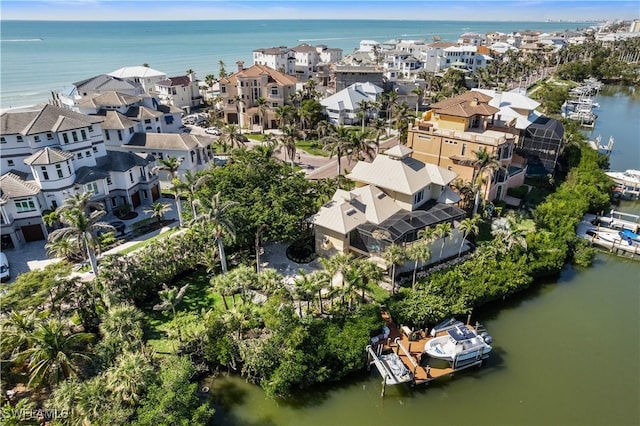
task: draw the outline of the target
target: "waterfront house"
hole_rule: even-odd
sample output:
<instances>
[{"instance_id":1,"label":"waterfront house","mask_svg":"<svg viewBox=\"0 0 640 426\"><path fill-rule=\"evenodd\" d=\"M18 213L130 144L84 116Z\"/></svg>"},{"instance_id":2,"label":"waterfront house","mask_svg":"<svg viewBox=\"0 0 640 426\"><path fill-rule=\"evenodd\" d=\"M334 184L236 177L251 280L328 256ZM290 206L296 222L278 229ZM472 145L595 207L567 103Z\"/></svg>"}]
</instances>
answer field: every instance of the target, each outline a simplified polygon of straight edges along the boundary
<instances>
[{"instance_id":1,"label":"waterfront house","mask_svg":"<svg viewBox=\"0 0 640 426\"><path fill-rule=\"evenodd\" d=\"M108 211L125 204L135 207L141 204L148 204L159 197L158 178L150 173L151 160L129 152L112 152L105 143L101 125L104 117L86 115L52 105L40 105L33 107L7 111L0 116L1 143L0 160L5 177L0 189L8 194L4 201L6 225L2 231L15 246L27 241L45 238L46 230L41 233L36 231L36 225L43 228L41 215L44 210L52 210L63 204L64 200L78 192L92 192L94 201L103 202ZM17 220L27 218L27 223Z\"/></svg>"},{"instance_id":2,"label":"waterfront house","mask_svg":"<svg viewBox=\"0 0 640 426\"><path fill-rule=\"evenodd\" d=\"M477 180L476 152L483 150L496 159L500 166L499 170L492 174L490 179L484 178L482 194L485 200L504 199L508 188L523 185L526 171L526 161L514 153L519 135L519 131L515 126L516 118L503 122L498 115L500 108L489 105L492 98L482 93L472 91L430 105L431 109L427 111L409 129L407 146L413 149L413 158L454 171L465 182Z\"/></svg>"},{"instance_id":3,"label":"waterfront house","mask_svg":"<svg viewBox=\"0 0 640 426\"><path fill-rule=\"evenodd\" d=\"M390 244L409 245L417 239L418 232L426 227L445 222L453 224L465 217L465 212L454 205L460 199L448 186L456 177L455 172L411 158L412 150L402 145L397 145L376 157L371 163L359 161L347 177L356 184L352 191L337 190L330 202L324 205L310 220L314 227L316 253L322 256L329 256L339 253L353 253L370 257L380 265L384 265L382 254ZM454 230L449 244L459 247L460 243L458 231ZM434 262L438 260L439 250L432 250Z\"/></svg>"},{"instance_id":4,"label":"waterfront house","mask_svg":"<svg viewBox=\"0 0 640 426\"><path fill-rule=\"evenodd\" d=\"M303 82L315 76L322 64L336 63L342 59L342 49L334 48L329 48L324 45L313 46L306 43L303 43L295 47L291 48L284 46L257 49L253 51L253 61L254 65L263 65L298 78L298 80Z\"/></svg>"},{"instance_id":5,"label":"waterfront house","mask_svg":"<svg viewBox=\"0 0 640 426\"><path fill-rule=\"evenodd\" d=\"M108 73L108 75L122 79L132 81L141 85L147 94L154 94L156 84L161 81L167 79L167 74L149 67L141 66L132 66L130 67L124 67Z\"/></svg>"},{"instance_id":6,"label":"waterfront house","mask_svg":"<svg viewBox=\"0 0 640 426\"><path fill-rule=\"evenodd\" d=\"M84 98L102 94L108 92L117 92L125 95L132 96L141 95L146 91L141 83L126 79L105 74L101 74L96 76L88 78L72 84L72 88L66 91L52 92L53 99L52 103L55 105L68 108L73 110Z\"/></svg>"},{"instance_id":7,"label":"waterfront house","mask_svg":"<svg viewBox=\"0 0 640 426\"><path fill-rule=\"evenodd\" d=\"M343 65L337 64L332 67L331 76L331 80L333 84L333 92L336 93L355 83L370 83L380 87L385 87L384 78L384 70L377 66L365 66Z\"/></svg>"},{"instance_id":8,"label":"waterfront house","mask_svg":"<svg viewBox=\"0 0 640 426\"><path fill-rule=\"evenodd\" d=\"M276 109L287 104L291 104L291 95L296 93L297 78L281 72L264 65L254 65L248 68L244 68L244 63L238 60L236 72L219 80L220 94L223 100L223 111L225 122L239 125L241 129L251 129L255 125L262 125L265 129L278 127L276 116ZM264 117L262 117L258 102L259 97L266 100L266 107L264 111Z\"/></svg>"},{"instance_id":9,"label":"waterfront house","mask_svg":"<svg viewBox=\"0 0 640 426\"><path fill-rule=\"evenodd\" d=\"M481 93L490 97L489 105L496 107L499 111L496 115L496 125L502 123L503 127L513 122L513 126L518 132L518 138L515 152L527 160L527 175L537 175L545 176L554 172L556 164L560 151L564 134L564 127L560 121L546 117L536 110L540 103L532 99L517 89L508 92L504 92L485 89L472 89L473 92Z\"/></svg>"},{"instance_id":10,"label":"waterfront house","mask_svg":"<svg viewBox=\"0 0 640 426\"><path fill-rule=\"evenodd\" d=\"M359 115L362 101L373 102L377 102L383 91L382 88L370 83L356 83L320 101L321 104L324 108L330 122L337 125L349 125L361 123L362 119ZM376 111L371 110L366 112L367 118L376 117Z\"/></svg>"},{"instance_id":11,"label":"waterfront house","mask_svg":"<svg viewBox=\"0 0 640 426\"><path fill-rule=\"evenodd\" d=\"M172 77L159 81L155 85L155 91L160 102L166 105L170 105L182 109L187 114L191 113L192 109L200 107L204 105L203 97L200 92L199 83L194 73L192 72L187 75Z\"/></svg>"}]
</instances>

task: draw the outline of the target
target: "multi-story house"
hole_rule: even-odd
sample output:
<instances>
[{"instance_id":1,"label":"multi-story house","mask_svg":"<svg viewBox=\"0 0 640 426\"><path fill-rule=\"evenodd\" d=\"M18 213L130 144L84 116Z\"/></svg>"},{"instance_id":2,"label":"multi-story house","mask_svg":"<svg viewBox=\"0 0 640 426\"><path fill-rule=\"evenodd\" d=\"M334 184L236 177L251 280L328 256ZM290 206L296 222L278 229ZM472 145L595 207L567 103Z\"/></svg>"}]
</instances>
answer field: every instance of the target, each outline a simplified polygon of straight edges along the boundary
<instances>
[{"instance_id":1,"label":"multi-story house","mask_svg":"<svg viewBox=\"0 0 640 426\"><path fill-rule=\"evenodd\" d=\"M423 65L426 71L431 73L440 72L440 64L444 49L457 45L455 43L445 42L435 42L427 45L427 49L422 52L422 58Z\"/></svg>"},{"instance_id":2,"label":"multi-story house","mask_svg":"<svg viewBox=\"0 0 640 426\"><path fill-rule=\"evenodd\" d=\"M440 54L436 62L436 68L435 72L441 72L446 71L449 67L454 66L474 72L478 69L486 67L488 58L483 54L478 53L478 47L467 45L461 46L452 46L442 49Z\"/></svg>"},{"instance_id":3,"label":"multi-story house","mask_svg":"<svg viewBox=\"0 0 640 426\"><path fill-rule=\"evenodd\" d=\"M384 80L384 70L376 66L361 66L341 65L335 64L332 69L332 75L331 79L333 87L334 93L336 93L355 83L370 83L380 87L385 87Z\"/></svg>"},{"instance_id":4,"label":"multi-story house","mask_svg":"<svg viewBox=\"0 0 640 426\"><path fill-rule=\"evenodd\" d=\"M483 151L496 160L500 167L494 174L488 173L483 176L482 194L485 200L504 199L508 188L523 185L526 171L526 161L514 153L519 135L519 131L515 126L516 118L504 122L498 115L500 109L490 105L491 97L479 92L466 92L461 95L432 104L430 109L409 129L407 146L413 149L413 155L416 159L454 171L464 182L473 182L478 180L477 153Z\"/></svg>"},{"instance_id":5,"label":"multi-story house","mask_svg":"<svg viewBox=\"0 0 640 426\"><path fill-rule=\"evenodd\" d=\"M423 69L423 62L412 53L401 51L394 51L390 52L385 52L383 63L382 61L383 68L388 71L393 70L397 71L397 76L402 76L407 77L420 71Z\"/></svg>"},{"instance_id":6,"label":"multi-story house","mask_svg":"<svg viewBox=\"0 0 640 426\"><path fill-rule=\"evenodd\" d=\"M87 96L80 99L72 109L83 114L101 116L106 118L102 125L106 141L117 135L117 130L128 131L130 134L136 132L175 133L180 131L183 110L171 105L162 105L153 97L149 95L132 96L116 92L106 92L97 95Z\"/></svg>"},{"instance_id":7,"label":"multi-story house","mask_svg":"<svg viewBox=\"0 0 640 426\"><path fill-rule=\"evenodd\" d=\"M373 102L377 102L384 89L370 83L356 83L320 101L321 105L325 108L329 121L337 125L344 125L359 124L362 119L360 116L362 101ZM365 112L367 119L377 115L377 111L371 110Z\"/></svg>"},{"instance_id":8,"label":"multi-story house","mask_svg":"<svg viewBox=\"0 0 640 426\"><path fill-rule=\"evenodd\" d=\"M461 34L456 42L460 45L464 45L477 46L485 45L487 41L487 36L478 33L470 32L466 32L468 33Z\"/></svg>"},{"instance_id":9,"label":"multi-story house","mask_svg":"<svg viewBox=\"0 0 640 426\"><path fill-rule=\"evenodd\" d=\"M296 58L295 53L292 49L285 46L278 46L280 47L263 48L257 49L253 51L253 61L254 65L262 65L289 75L295 75Z\"/></svg>"},{"instance_id":10,"label":"multi-story house","mask_svg":"<svg viewBox=\"0 0 640 426\"><path fill-rule=\"evenodd\" d=\"M72 84L72 88L65 92L53 92L53 103L58 106L74 109L80 101L84 98L102 94L108 92L117 92L125 95L134 96L141 95L146 92L142 84L128 79L113 76L105 74L101 74Z\"/></svg>"},{"instance_id":11,"label":"multi-story house","mask_svg":"<svg viewBox=\"0 0 640 426\"><path fill-rule=\"evenodd\" d=\"M376 157L372 162L359 161L347 177L356 184L352 191L338 190L329 203L325 204L311 220L314 226L316 253L324 257L340 253L351 253L368 256L382 266L386 265L381 256L391 244L409 245L418 239L418 234L422 229L445 222L453 224L465 217L465 212L454 205L460 199L448 186L456 178L456 174L444 168L420 161L411 157L412 150L402 145L397 145ZM452 238L445 243L451 247L460 248L461 237L453 225ZM440 261L439 250L432 250L432 261ZM443 259L451 254L451 250L443 250Z\"/></svg>"},{"instance_id":12,"label":"multi-story house","mask_svg":"<svg viewBox=\"0 0 640 426\"><path fill-rule=\"evenodd\" d=\"M46 235L40 214L45 210L52 210L62 205L65 199L78 192L93 192L93 200L103 202L108 211L126 203L134 207L143 203L149 203L159 197L158 178L151 173L149 160L128 152L114 152L107 149L101 127L104 117L86 115L51 105L43 105L37 107L7 111L0 116L0 126L2 149L0 153L0 163L9 176L3 179L0 188L6 194L2 207L7 224L3 226L2 235L8 235L14 246L35 239L42 239ZM28 218L27 223L13 222L11 218L18 219ZM35 224L43 229L42 233L36 232ZM23 229L26 225L32 228Z\"/></svg>"},{"instance_id":13,"label":"multi-story house","mask_svg":"<svg viewBox=\"0 0 640 426\"><path fill-rule=\"evenodd\" d=\"M290 103L290 95L295 94L298 80L294 77L263 65L254 65L245 69L243 61L237 61L238 71L220 80L220 95L223 99L224 106L223 110L225 122L238 124L241 129L248 129L261 123L264 128L273 128L278 127L276 116L276 109ZM259 98L267 100L263 118L258 103Z\"/></svg>"},{"instance_id":14,"label":"multi-story house","mask_svg":"<svg viewBox=\"0 0 640 426\"><path fill-rule=\"evenodd\" d=\"M168 79L166 73L144 66L133 66L131 67L124 67L109 73L108 75L122 79L132 81L141 85L147 94L151 94L155 91L155 87L158 82Z\"/></svg>"},{"instance_id":15,"label":"multi-story house","mask_svg":"<svg viewBox=\"0 0 640 426\"><path fill-rule=\"evenodd\" d=\"M183 109L188 114L195 108L202 106L204 101L200 92L199 83L195 76L195 73L192 72L187 75L167 78L156 83L155 90L161 103Z\"/></svg>"},{"instance_id":16,"label":"multi-story house","mask_svg":"<svg viewBox=\"0 0 640 426\"><path fill-rule=\"evenodd\" d=\"M519 132L516 148L516 153L527 160L527 175L540 175L545 176L554 172L564 136L564 127L560 121L546 117L536 110L540 103L530 98L516 89L508 92L503 92L485 89L473 89L471 90L492 97L488 104L500 109L496 116L496 121L504 126L508 123L513 123L513 127Z\"/></svg>"}]
</instances>

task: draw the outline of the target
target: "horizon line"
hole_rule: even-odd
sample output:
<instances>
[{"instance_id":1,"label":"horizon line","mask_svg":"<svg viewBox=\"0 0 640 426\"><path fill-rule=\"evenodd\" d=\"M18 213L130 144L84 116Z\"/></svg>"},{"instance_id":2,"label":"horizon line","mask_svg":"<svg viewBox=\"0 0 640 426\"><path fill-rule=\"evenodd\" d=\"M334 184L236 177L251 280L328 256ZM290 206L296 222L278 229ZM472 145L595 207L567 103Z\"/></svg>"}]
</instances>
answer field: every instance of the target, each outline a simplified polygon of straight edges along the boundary
<instances>
[{"instance_id":1,"label":"horizon line","mask_svg":"<svg viewBox=\"0 0 640 426\"><path fill-rule=\"evenodd\" d=\"M636 18L624 18L606 19L598 18L573 20L563 19L530 20L522 19L493 19L489 20L467 19L412 19L390 18L279 18L275 19L271 18L238 18L216 19L203 18L173 19L102 19L98 20L94 19L35 19L13 18L1 18L0 22L9 21L44 22L157 22L178 21L182 22L199 21L396 21L419 22L445 21L456 22L524 22L547 23L582 23L612 21L621 21L636 20Z\"/></svg>"}]
</instances>

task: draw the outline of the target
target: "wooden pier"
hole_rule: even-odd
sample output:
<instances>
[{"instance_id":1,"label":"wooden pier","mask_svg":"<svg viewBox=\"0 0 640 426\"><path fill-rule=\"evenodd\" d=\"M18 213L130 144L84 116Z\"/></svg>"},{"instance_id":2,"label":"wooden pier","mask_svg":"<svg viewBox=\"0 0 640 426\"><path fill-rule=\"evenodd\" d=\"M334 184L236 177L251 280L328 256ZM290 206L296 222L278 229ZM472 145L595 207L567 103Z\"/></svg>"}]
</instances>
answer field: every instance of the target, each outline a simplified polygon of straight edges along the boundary
<instances>
[{"instance_id":1,"label":"wooden pier","mask_svg":"<svg viewBox=\"0 0 640 426\"><path fill-rule=\"evenodd\" d=\"M427 342L434 338L426 333L425 330L412 330L405 326L399 328L393 321L387 312L383 312L382 316L389 330L389 336L385 340L366 346L369 363L369 367L374 364L383 378L381 396L384 396L386 386L404 383L409 383L412 387L416 385L427 384L432 381L445 376L451 376L455 373L468 368L482 365L483 360L487 358L489 354L481 355L476 359L467 360L463 363L449 362L440 360L441 365L448 364L448 367L436 366L429 365L429 359L427 354L423 352ZM411 374L398 381L398 377L390 373L389 369L385 364L384 354L391 354L399 359ZM444 331L436 334L436 338L448 333ZM467 325L467 327L475 331L474 327Z\"/></svg>"}]
</instances>

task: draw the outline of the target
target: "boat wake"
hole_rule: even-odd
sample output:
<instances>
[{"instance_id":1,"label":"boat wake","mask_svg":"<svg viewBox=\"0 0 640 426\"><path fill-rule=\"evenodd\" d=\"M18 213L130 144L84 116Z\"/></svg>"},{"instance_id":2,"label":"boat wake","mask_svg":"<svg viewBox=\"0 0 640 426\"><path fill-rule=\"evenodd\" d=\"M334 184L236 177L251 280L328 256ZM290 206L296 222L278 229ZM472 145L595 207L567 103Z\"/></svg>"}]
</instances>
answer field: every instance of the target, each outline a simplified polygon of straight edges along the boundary
<instances>
[{"instance_id":1,"label":"boat wake","mask_svg":"<svg viewBox=\"0 0 640 426\"><path fill-rule=\"evenodd\" d=\"M39 42L44 40L41 38L34 38L32 39L6 39L0 40L0 41L5 42Z\"/></svg>"}]
</instances>

